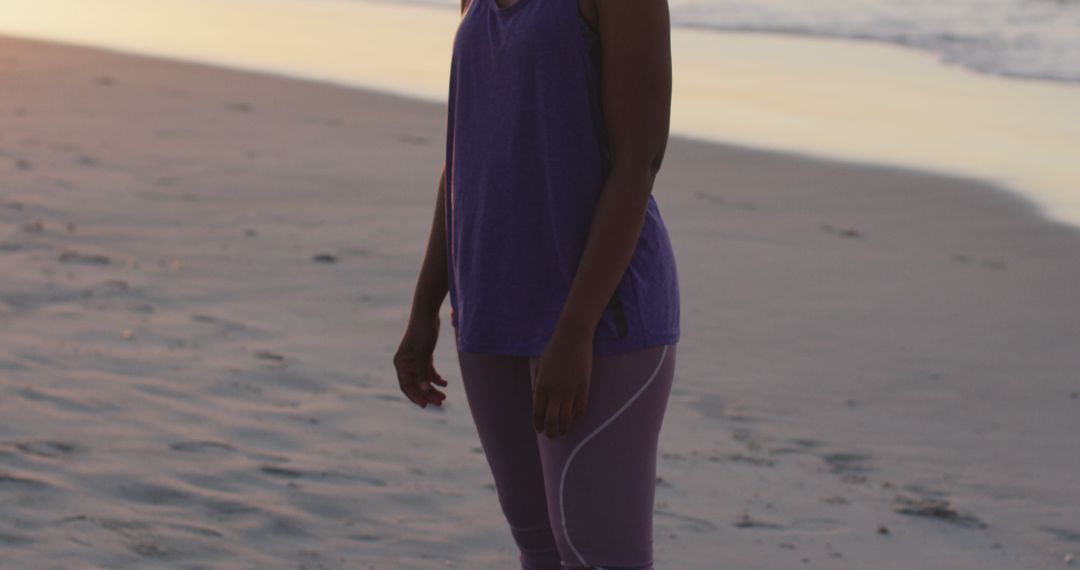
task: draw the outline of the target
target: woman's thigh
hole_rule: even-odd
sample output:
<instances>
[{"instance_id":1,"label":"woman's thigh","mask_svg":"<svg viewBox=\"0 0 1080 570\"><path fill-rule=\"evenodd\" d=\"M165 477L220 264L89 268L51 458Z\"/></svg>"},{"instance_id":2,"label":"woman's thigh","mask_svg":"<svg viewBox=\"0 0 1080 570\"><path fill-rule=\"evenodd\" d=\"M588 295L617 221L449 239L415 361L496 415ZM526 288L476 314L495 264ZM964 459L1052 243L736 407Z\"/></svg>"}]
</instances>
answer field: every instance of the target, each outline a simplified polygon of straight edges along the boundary
<instances>
[{"instance_id":1,"label":"woman's thigh","mask_svg":"<svg viewBox=\"0 0 1080 570\"><path fill-rule=\"evenodd\" d=\"M536 434L543 465L548 502L548 513L560 552L567 567L652 569L652 531L658 439L673 382L676 346L672 344L594 358L587 407L583 416L571 425L565 438L552 439L541 433ZM530 360L531 382L535 386L538 357Z\"/></svg>"},{"instance_id":2,"label":"woman's thigh","mask_svg":"<svg viewBox=\"0 0 1080 570\"><path fill-rule=\"evenodd\" d=\"M509 524L512 534L524 557L537 567L558 567L558 556L551 534L543 473L536 435L531 423L532 395L528 357L459 352L458 356L464 389L485 455L493 475L499 502Z\"/></svg>"}]
</instances>

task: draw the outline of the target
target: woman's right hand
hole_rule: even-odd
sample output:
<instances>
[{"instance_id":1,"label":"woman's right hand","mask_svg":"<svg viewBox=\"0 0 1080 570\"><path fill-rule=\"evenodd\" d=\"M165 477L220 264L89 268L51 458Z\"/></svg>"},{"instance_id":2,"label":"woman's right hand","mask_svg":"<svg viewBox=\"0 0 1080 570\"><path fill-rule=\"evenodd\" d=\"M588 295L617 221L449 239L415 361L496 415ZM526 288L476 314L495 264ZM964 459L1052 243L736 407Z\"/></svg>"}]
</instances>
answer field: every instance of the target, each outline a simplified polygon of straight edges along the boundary
<instances>
[{"instance_id":1,"label":"woman's right hand","mask_svg":"<svg viewBox=\"0 0 1080 570\"><path fill-rule=\"evenodd\" d=\"M430 318L411 318L408 326L393 360L402 392L414 403L423 408L429 403L441 406L446 395L431 384L447 387L447 381L433 368L433 355L438 337L440 322L437 314Z\"/></svg>"}]
</instances>

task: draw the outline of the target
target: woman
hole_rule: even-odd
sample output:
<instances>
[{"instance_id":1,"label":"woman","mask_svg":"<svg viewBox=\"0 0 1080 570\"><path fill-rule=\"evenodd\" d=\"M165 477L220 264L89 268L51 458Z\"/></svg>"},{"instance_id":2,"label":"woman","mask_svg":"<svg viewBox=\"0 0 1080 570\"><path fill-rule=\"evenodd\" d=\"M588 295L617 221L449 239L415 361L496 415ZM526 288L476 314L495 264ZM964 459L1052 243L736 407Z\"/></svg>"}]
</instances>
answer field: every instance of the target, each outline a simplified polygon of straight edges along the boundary
<instances>
[{"instance_id":1,"label":"woman","mask_svg":"<svg viewBox=\"0 0 1080 570\"><path fill-rule=\"evenodd\" d=\"M670 22L666 0L464 0L451 61L446 150L433 223L406 331L394 359L402 392L418 406L442 405L446 382L432 366L442 301L449 292L454 335L466 395L512 536L519 547L522 569L537 570L572 568L653 569L652 526L658 436L672 384L679 331L679 291L674 255L652 189L667 143L671 96Z\"/></svg>"}]
</instances>

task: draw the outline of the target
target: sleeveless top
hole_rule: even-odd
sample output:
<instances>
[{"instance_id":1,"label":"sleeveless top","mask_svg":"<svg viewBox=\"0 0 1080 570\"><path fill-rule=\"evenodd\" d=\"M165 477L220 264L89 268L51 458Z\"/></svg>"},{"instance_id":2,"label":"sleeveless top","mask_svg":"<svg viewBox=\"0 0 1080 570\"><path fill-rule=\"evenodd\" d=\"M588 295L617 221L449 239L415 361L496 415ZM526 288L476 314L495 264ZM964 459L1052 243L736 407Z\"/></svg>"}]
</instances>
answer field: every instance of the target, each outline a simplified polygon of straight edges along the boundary
<instances>
[{"instance_id":1,"label":"sleeveless top","mask_svg":"<svg viewBox=\"0 0 1080 570\"><path fill-rule=\"evenodd\" d=\"M580 15L577 0L519 0L503 8L493 0L470 0L453 40L447 118L445 204L451 322L459 351L509 355L540 356L553 335L581 259L595 208L612 162L601 104L599 39ZM599 356L677 342L680 334L679 288L674 253L655 199L650 195L636 249L594 332L593 356Z\"/></svg>"}]
</instances>

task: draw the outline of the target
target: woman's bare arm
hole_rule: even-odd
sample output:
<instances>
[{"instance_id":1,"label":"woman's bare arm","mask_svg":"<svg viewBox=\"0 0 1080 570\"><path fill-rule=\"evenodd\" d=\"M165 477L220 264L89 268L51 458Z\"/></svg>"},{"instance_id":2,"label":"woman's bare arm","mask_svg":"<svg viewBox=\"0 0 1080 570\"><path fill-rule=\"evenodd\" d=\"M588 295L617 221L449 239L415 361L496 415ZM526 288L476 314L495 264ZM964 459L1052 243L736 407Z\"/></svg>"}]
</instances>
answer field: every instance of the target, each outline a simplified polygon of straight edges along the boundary
<instances>
[{"instance_id":1,"label":"woman's bare arm","mask_svg":"<svg viewBox=\"0 0 1080 570\"><path fill-rule=\"evenodd\" d=\"M559 319L558 333L590 339L634 252L644 220L647 203L665 151L669 129L672 81L669 12L666 0L596 0L602 58L602 103L612 152L613 164L596 207L585 247L570 292Z\"/></svg>"},{"instance_id":2,"label":"woman's bare arm","mask_svg":"<svg viewBox=\"0 0 1080 570\"><path fill-rule=\"evenodd\" d=\"M439 178L435 206L426 251L416 285L406 331L393 358L393 362L401 390L409 400L423 408L430 404L441 405L446 395L433 385L447 386L447 382L433 367L433 354L439 333L439 312L449 286L445 218L446 166L445 162ZM461 0L463 13L468 0Z\"/></svg>"},{"instance_id":3,"label":"woman's bare arm","mask_svg":"<svg viewBox=\"0 0 1080 570\"><path fill-rule=\"evenodd\" d=\"M433 356L439 333L438 313L447 289L446 255L445 250L443 214L445 167L439 183L438 196L426 253L414 295L413 304L404 335L392 359L401 390L409 400L421 407L425 407L429 404L441 405L447 395L432 385L447 386L447 382L433 367Z\"/></svg>"},{"instance_id":4,"label":"woman's bare arm","mask_svg":"<svg viewBox=\"0 0 1080 570\"><path fill-rule=\"evenodd\" d=\"M448 292L448 268L446 252L445 204L445 180L446 170L445 163L439 181L435 209L425 256L414 293L411 320L415 318L430 319L437 315ZM461 11L463 15L469 0L461 0Z\"/></svg>"},{"instance_id":5,"label":"woman's bare arm","mask_svg":"<svg viewBox=\"0 0 1080 570\"><path fill-rule=\"evenodd\" d=\"M444 203L446 170L444 166L438 185L437 197L425 256L415 290L410 320L417 319L429 320L437 316L448 291L448 269L446 247L445 208Z\"/></svg>"}]
</instances>

